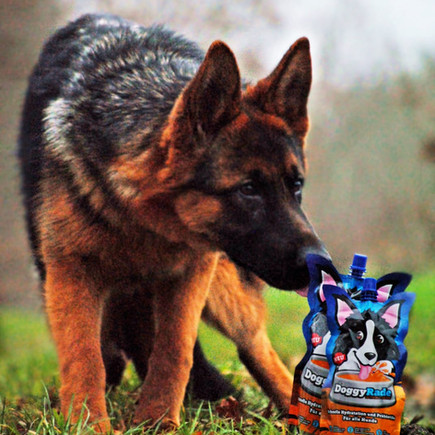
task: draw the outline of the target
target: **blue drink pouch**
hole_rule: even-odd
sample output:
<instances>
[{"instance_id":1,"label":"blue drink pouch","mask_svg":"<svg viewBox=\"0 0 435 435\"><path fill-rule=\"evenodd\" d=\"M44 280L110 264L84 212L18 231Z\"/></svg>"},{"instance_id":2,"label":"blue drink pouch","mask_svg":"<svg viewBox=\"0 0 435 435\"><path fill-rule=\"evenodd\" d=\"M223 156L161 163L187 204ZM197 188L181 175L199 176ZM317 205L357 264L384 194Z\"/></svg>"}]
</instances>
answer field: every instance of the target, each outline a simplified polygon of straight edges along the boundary
<instances>
[{"instance_id":1,"label":"blue drink pouch","mask_svg":"<svg viewBox=\"0 0 435 435\"><path fill-rule=\"evenodd\" d=\"M408 274L393 273L376 280L372 278L366 278L361 293L353 298L343 289L335 285L323 285L323 291L325 296L327 321L331 336L326 349L327 359L330 367L328 376L323 386L320 430L336 433L352 433L386 435L400 434L400 422L405 400L405 396L400 380L408 356L403 341L407 333L409 313L415 298L415 294L403 292L412 278Z\"/></svg>"},{"instance_id":2,"label":"blue drink pouch","mask_svg":"<svg viewBox=\"0 0 435 435\"><path fill-rule=\"evenodd\" d=\"M340 275L330 260L316 255L307 255L307 263L310 275L310 283L308 293L308 300L310 311L303 323L303 331L307 346L307 352L295 369L294 381L291 406L289 412L289 424L300 428L304 432L312 433L318 430L321 416L321 396L323 383L329 372L329 364L326 357L326 348L330 335L327 319L327 311L324 286L329 284L342 286L348 292L352 294L359 294L362 289L364 278L362 278L365 271L366 257L356 254L349 275Z\"/></svg>"}]
</instances>

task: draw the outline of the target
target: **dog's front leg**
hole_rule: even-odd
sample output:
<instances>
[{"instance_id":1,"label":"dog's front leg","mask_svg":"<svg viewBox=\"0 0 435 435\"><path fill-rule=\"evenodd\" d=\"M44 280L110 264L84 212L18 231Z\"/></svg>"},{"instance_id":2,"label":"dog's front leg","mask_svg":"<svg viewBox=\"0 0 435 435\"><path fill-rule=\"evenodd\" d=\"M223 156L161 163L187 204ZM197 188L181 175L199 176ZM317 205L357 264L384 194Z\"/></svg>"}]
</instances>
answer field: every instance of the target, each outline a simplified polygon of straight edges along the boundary
<instances>
[{"instance_id":1,"label":"dog's front leg","mask_svg":"<svg viewBox=\"0 0 435 435\"><path fill-rule=\"evenodd\" d=\"M60 368L61 387L60 394L62 412L66 418L71 408L73 422L78 421L84 402L90 413L90 422L94 423L96 431L105 433L110 431L110 424L105 405L105 374L101 351L100 336L102 301L102 295L93 282L84 272L81 263L69 260L61 263L57 262L48 263L45 287L45 291L47 311L52 334L56 344Z\"/></svg>"},{"instance_id":2,"label":"dog's front leg","mask_svg":"<svg viewBox=\"0 0 435 435\"><path fill-rule=\"evenodd\" d=\"M178 426L180 422L179 415L190 373L193 362L193 351L202 310L205 304L211 280L216 266L217 256L211 254L205 258L192 261L187 272L182 279L177 278L165 287L155 288L154 305L154 316L156 329L153 348L148 364L148 372L142 387L142 391L134 421L138 423L146 421L151 424L161 421L161 427Z\"/></svg>"},{"instance_id":3,"label":"dog's front leg","mask_svg":"<svg viewBox=\"0 0 435 435\"><path fill-rule=\"evenodd\" d=\"M219 263L203 314L204 320L215 327L229 338L236 344L240 359L265 392L274 402L280 411L287 412L290 404L293 379L285 366L272 346L267 334L265 321L266 309L261 290L264 284L257 278L251 277L250 281L243 280L234 264L223 258Z\"/></svg>"}]
</instances>

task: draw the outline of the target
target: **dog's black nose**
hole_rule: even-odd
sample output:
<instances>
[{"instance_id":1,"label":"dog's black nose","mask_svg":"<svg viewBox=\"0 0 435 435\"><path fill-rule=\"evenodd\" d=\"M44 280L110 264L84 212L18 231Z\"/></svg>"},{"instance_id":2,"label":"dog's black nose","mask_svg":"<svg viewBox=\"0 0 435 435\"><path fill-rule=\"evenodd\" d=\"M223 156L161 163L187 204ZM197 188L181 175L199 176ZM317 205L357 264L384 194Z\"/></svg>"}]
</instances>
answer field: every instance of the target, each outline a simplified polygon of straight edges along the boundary
<instances>
[{"instance_id":1,"label":"dog's black nose","mask_svg":"<svg viewBox=\"0 0 435 435\"><path fill-rule=\"evenodd\" d=\"M367 352L363 355L369 360L371 360L376 357L376 354L372 352Z\"/></svg>"},{"instance_id":2,"label":"dog's black nose","mask_svg":"<svg viewBox=\"0 0 435 435\"><path fill-rule=\"evenodd\" d=\"M300 264L305 264L305 260L307 255L309 254L313 254L318 255L325 258L326 259L331 261L332 260L330 255L323 244L324 243L322 243L317 246L312 246L302 249L299 255L298 259Z\"/></svg>"}]
</instances>

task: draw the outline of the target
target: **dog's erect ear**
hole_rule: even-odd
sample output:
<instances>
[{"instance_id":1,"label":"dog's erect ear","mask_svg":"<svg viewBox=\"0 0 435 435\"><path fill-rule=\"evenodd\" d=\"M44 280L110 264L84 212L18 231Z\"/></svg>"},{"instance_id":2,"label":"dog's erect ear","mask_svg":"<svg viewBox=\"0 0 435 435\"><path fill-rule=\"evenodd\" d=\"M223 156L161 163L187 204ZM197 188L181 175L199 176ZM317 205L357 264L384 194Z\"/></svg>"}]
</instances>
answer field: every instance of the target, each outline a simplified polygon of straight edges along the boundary
<instances>
[{"instance_id":1,"label":"dog's erect ear","mask_svg":"<svg viewBox=\"0 0 435 435\"><path fill-rule=\"evenodd\" d=\"M284 119L296 134L305 135L308 129L307 106L308 97L311 85L312 75L310 48L308 38L300 38L291 46L278 65L270 75L264 79L259 81L255 87L248 89L246 97L247 101L255 105L265 112L276 115Z\"/></svg>"},{"instance_id":2,"label":"dog's erect ear","mask_svg":"<svg viewBox=\"0 0 435 435\"><path fill-rule=\"evenodd\" d=\"M412 278L411 275L404 273L396 272L384 276L378 279L377 284L377 298L378 302L385 302L393 295L404 291L409 284Z\"/></svg>"},{"instance_id":3,"label":"dog's erect ear","mask_svg":"<svg viewBox=\"0 0 435 435\"><path fill-rule=\"evenodd\" d=\"M380 302L385 302L390 296L393 285L391 284L385 284L383 285L378 287L377 290L377 301Z\"/></svg>"},{"instance_id":4,"label":"dog's erect ear","mask_svg":"<svg viewBox=\"0 0 435 435\"><path fill-rule=\"evenodd\" d=\"M240 75L234 54L226 44L220 41L215 41L210 47L198 71L184 92L182 97L184 105L183 109L188 118L187 120L194 128L198 128L206 133L213 133L232 119L239 113L240 109L241 92Z\"/></svg>"},{"instance_id":5,"label":"dog's erect ear","mask_svg":"<svg viewBox=\"0 0 435 435\"><path fill-rule=\"evenodd\" d=\"M314 254L306 254L306 260L309 272L311 283L318 283L318 290L317 295L320 301L321 302L325 302L326 297L324 291L324 285L329 285L338 286L342 281L340 275L333 265L330 259Z\"/></svg>"},{"instance_id":6,"label":"dog's erect ear","mask_svg":"<svg viewBox=\"0 0 435 435\"><path fill-rule=\"evenodd\" d=\"M362 318L361 314L354 304L349 300L345 300L339 297L336 297L336 316L337 322L341 327L351 315L354 315Z\"/></svg>"},{"instance_id":7,"label":"dog's erect ear","mask_svg":"<svg viewBox=\"0 0 435 435\"><path fill-rule=\"evenodd\" d=\"M398 326L400 319L400 308L402 304L402 301L394 301L387 304L379 310L378 314L387 322L390 327L394 329Z\"/></svg>"},{"instance_id":8,"label":"dog's erect ear","mask_svg":"<svg viewBox=\"0 0 435 435\"><path fill-rule=\"evenodd\" d=\"M341 283L341 280L339 276L337 280L335 277L330 274L322 270L321 271L321 283L319 287L318 295L321 302L324 302L326 299L324 292L324 285L333 285L337 286L340 281Z\"/></svg>"},{"instance_id":9,"label":"dog's erect ear","mask_svg":"<svg viewBox=\"0 0 435 435\"><path fill-rule=\"evenodd\" d=\"M195 155L194 150L203 143L203 138L216 132L240 113L241 93L240 75L234 55L227 45L220 41L215 41L210 47L199 69L196 74L178 98L171 112L161 138L160 147L164 152L162 159L165 167L159 171L159 179L161 183L176 179L179 184L184 176L187 180L190 172L190 165L189 156Z\"/></svg>"}]
</instances>

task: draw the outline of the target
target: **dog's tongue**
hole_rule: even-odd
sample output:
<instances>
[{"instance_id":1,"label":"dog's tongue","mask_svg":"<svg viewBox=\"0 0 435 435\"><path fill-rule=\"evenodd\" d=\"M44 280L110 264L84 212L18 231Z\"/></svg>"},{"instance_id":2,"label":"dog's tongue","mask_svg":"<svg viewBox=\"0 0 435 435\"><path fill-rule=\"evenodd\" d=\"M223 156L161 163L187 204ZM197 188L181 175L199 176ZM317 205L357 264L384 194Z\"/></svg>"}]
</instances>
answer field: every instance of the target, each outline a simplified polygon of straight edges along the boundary
<instances>
[{"instance_id":1,"label":"dog's tongue","mask_svg":"<svg viewBox=\"0 0 435 435\"><path fill-rule=\"evenodd\" d=\"M361 365L359 374L359 378L363 380L367 379L370 373L372 368L371 366L367 366Z\"/></svg>"},{"instance_id":2,"label":"dog's tongue","mask_svg":"<svg viewBox=\"0 0 435 435\"><path fill-rule=\"evenodd\" d=\"M306 287L301 289L295 290L296 293L303 297L307 297L308 293L308 286Z\"/></svg>"}]
</instances>

